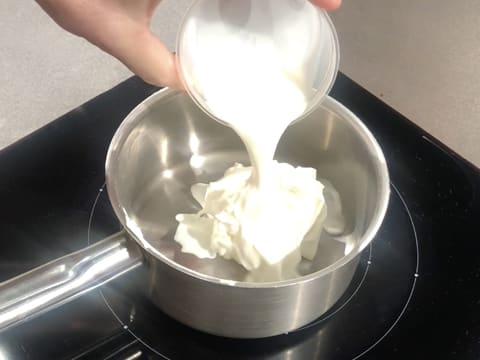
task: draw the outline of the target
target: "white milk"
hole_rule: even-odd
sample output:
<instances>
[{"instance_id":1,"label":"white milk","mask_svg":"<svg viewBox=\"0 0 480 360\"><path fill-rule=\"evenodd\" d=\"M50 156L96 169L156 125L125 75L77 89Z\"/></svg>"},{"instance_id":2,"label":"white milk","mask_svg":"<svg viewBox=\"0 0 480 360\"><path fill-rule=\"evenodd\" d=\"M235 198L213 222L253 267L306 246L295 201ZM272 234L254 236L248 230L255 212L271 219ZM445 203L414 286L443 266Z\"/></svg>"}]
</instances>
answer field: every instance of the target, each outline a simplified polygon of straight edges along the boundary
<instances>
[{"instance_id":1,"label":"white milk","mask_svg":"<svg viewBox=\"0 0 480 360\"><path fill-rule=\"evenodd\" d=\"M213 258L218 255L237 262L250 272L249 281L277 281L297 276L296 268L302 256L311 260L316 253L319 236L326 213L322 184L316 180L316 170L277 163L273 158L278 142L288 125L305 111L307 104L303 89L294 81L298 78L292 68L285 68L281 58L292 54L282 54L275 46L274 41L259 35L254 39L218 28L201 44L203 50L195 61L195 81L200 84L206 104L210 111L233 128L241 138L246 146L252 166L247 167L237 164L227 170L223 178L208 185L198 184L192 188L192 193L203 208L198 214L177 214L178 228L174 239L182 245L182 251L193 254L201 258Z\"/></svg>"}]
</instances>

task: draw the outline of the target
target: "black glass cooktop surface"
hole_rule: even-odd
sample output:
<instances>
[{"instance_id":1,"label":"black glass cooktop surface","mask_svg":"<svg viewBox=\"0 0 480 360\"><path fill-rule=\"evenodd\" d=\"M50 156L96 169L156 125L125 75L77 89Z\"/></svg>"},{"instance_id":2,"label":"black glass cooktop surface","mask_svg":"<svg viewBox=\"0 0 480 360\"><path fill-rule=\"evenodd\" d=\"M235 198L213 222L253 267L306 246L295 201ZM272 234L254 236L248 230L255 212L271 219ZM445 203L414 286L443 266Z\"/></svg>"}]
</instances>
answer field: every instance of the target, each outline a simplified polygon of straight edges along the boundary
<instances>
[{"instance_id":1,"label":"black glass cooktop surface","mask_svg":"<svg viewBox=\"0 0 480 360\"><path fill-rule=\"evenodd\" d=\"M480 218L480 171L346 77L340 74L331 94L361 118L377 138L386 156L391 176L391 199L385 220L373 243L363 252L356 275L346 293L328 313L305 327L284 335L259 340L239 340L216 337L193 330L173 320L156 308L140 291L145 269L140 268L61 307L0 334L0 359L287 359L427 359L480 359L480 231L477 223ZM0 233L0 280L4 280L72 251L77 250L118 230L120 226L113 213L104 186L104 162L110 139L125 116L142 100L157 90L136 78L131 78L0 152L0 193L2 198Z\"/></svg>"}]
</instances>

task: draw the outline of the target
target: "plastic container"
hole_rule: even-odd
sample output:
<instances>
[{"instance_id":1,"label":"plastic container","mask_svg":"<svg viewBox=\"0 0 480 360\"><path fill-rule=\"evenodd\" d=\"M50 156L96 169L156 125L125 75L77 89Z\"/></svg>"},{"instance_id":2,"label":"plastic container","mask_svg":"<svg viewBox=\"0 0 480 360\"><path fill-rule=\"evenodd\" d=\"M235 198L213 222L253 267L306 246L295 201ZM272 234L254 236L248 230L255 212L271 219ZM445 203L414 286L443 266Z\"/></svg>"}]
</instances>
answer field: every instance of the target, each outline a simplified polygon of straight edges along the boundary
<instances>
[{"instance_id":1,"label":"plastic container","mask_svg":"<svg viewBox=\"0 0 480 360\"><path fill-rule=\"evenodd\" d=\"M236 101L239 96L238 88L244 91L257 90L256 97L269 96L268 82L271 77L280 74L295 83L304 95L307 105L301 117L313 110L322 100L332 87L338 70L339 58L339 47L335 29L326 11L319 9L306 0L196 0L187 12L181 24L177 39L177 59L180 76L188 93L199 106L210 115L219 120L226 120L209 105L209 94L214 87L218 98L218 88L222 89L222 96L227 102Z\"/></svg>"}]
</instances>

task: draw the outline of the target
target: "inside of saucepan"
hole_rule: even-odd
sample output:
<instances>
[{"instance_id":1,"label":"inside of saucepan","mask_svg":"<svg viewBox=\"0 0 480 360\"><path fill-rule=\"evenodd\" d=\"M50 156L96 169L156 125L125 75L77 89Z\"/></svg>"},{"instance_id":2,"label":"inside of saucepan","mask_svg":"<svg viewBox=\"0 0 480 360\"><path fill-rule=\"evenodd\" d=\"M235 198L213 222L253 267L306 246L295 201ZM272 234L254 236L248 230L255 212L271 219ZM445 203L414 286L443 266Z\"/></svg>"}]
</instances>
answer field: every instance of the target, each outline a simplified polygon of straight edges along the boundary
<instances>
[{"instance_id":1,"label":"inside of saucepan","mask_svg":"<svg viewBox=\"0 0 480 360\"><path fill-rule=\"evenodd\" d=\"M220 178L226 169L236 162L249 164L248 156L242 142L232 130L210 118L195 105L187 95L171 91L163 91L150 98L129 115L113 139L107 164L108 189L112 204L120 220L148 252L176 266L220 279L243 281L246 274L242 267L233 262L218 257L212 260L203 260L181 252L180 246L173 240L177 225L175 214L198 212L199 206L190 193L191 185L200 182L207 183ZM384 182L389 180L385 173L383 156L366 129L338 103L331 99L326 99L322 106L302 120L291 126L283 136L276 153L276 160L317 169L318 178L326 180L338 191L346 224L344 231L333 236L323 231L315 260L301 266L303 274L316 272L338 263L364 248L371 239L370 233L379 227L373 222L381 222L383 215L381 202L385 202Z\"/></svg>"}]
</instances>

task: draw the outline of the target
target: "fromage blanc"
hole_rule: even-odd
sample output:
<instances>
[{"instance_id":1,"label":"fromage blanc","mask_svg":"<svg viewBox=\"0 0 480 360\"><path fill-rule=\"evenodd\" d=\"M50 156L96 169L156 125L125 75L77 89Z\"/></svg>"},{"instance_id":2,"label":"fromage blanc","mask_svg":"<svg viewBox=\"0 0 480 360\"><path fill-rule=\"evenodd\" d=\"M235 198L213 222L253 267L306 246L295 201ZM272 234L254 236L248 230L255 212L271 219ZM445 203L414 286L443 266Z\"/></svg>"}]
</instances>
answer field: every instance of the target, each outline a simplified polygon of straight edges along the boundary
<instances>
[{"instance_id":1,"label":"fromage blanc","mask_svg":"<svg viewBox=\"0 0 480 360\"><path fill-rule=\"evenodd\" d=\"M193 64L196 83L200 84L204 98L210 112L235 130L245 144L252 166L236 164L226 170L224 177L209 184L197 184L192 187L192 193L202 209L196 214L179 214L175 217L179 223L175 236L183 251L201 258L214 258L218 256L233 260L249 271L248 281L275 281L298 277L297 267L302 257L311 260L316 253L321 230L326 216L326 209L322 185L317 179L316 170L277 162L273 160L276 147L285 129L307 109L306 95L310 91L292 67L292 61L285 62L280 59L292 59L292 54L287 52L272 39L259 32L251 36L216 23L203 43L197 45L202 47Z\"/></svg>"},{"instance_id":2,"label":"fromage blanc","mask_svg":"<svg viewBox=\"0 0 480 360\"><path fill-rule=\"evenodd\" d=\"M182 246L182 251L203 258L214 258L218 256L233 260L249 271L246 280L260 282L284 280L298 276L297 267L302 257L311 260L316 253L321 229L326 216L326 209L322 185L317 179L316 169L297 167L272 160L275 150L281 136L290 123L304 112L306 105L302 92L289 80L266 70L258 74L262 84L268 82L275 85L269 90L269 97L260 86L248 95L241 97L250 106L243 106L230 97L222 98L214 89L224 89L227 85L220 79L208 94L211 108L215 109L215 114L230 125L242 139L247 149L252 166L235 165L228 169L220 180L207 184L197 184L192 187L192 194L202 208L197 214L179 214L176 218L179 223L174 239ZM213 75L211 81L216 81Z\"/></svg>"},{"instance_id":3,"label":"fromage blanc","mask_svg":"<svg viewBox=\"0 0 480 360\"><path fill-rule=\"evenodd\" d=\"M297 276L296 267L302 256L311 259L315 254L319 237L318 230L324 221L326 213L322 184L316 180L315 169L296 167L283 163L272 162L270 168L272 181L267 189L260 188L252 182L253 168L237 164L228 169L222 179L208 184L197 184L192 189L193 195L203 208L197 214L177 214L177 219L180 223L175 238L182 246L183 251L204 258L213 258L218 255L228 259L233 259L250 272L248 279L254 281L272 281L291 278ZM306 236L312 230L313 234Z\"/></svg>"}]
</instances>

